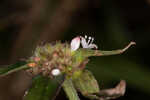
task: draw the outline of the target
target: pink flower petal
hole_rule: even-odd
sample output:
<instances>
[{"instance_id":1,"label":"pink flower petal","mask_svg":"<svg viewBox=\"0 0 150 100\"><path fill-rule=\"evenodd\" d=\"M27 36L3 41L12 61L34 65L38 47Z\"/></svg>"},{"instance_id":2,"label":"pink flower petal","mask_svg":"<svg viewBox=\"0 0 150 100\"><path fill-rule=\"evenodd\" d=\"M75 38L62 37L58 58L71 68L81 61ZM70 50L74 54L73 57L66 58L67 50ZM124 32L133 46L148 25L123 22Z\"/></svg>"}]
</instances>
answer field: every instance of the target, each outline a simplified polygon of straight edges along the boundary
<instances>
[{"instance_id":1,"label":"pink flower petal","mask_svg":"<svg viewBox=\"0 0 150 100\"><path fill-rule=\"evenodd\" d=\"M76 37L72 39L71 44L71 51L76 51L80 46L80 37Z\"/></svg>"}]
</instances>

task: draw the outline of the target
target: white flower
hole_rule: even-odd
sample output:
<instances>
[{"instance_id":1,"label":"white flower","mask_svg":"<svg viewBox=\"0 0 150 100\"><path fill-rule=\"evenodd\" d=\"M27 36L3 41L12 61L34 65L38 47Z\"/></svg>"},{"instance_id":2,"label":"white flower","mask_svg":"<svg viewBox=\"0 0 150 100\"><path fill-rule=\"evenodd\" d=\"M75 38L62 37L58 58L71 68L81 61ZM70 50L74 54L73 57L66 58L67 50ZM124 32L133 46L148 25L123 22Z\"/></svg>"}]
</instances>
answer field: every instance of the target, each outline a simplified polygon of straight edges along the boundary
<instances>
[{"instance_id":1,"label":"white flower","mask_svg":"<svg viewBox=\"0 0 150 100\"><path fill-rule=\"evenodd\" d=\"M71 51L76 51L80 46L80 37L79 36L74 38L73 38L71 42Z\"/></svg>"},{"instance_id":2,"label":"white flower","mask_svg":"<svg viewBox=\"0 0 150 100\"><path fill-rule=\"evenodd\" d=\"M93 44L94 38L92 37L87 37L85 34L85 37L80 36L81 40L81 44L83 48L93 48L97 49L99 47L95 44ZM87 41L87 39L88 39L88 40Z\"/></svg>"},{"instance_id":3,"label":"white flower","mask_svg":"<svg viewBox=\"0 0 150 100\"><path fill-rule=\"evenodd\" d=\"M87 48L92 49L93 48L97 49L99 47L97 45L93 43L94 39L93 37L87 37L85 34L85 37L80 36L79 38L79 36L72 39L71 44L71 51L76 51L80 46L80 42L83 48Z\"/></svg>"},{"instance_id":4,"label":"white flower","mask_svg":"<svg viewBox=\"0 0 150 100\"><path fill-rule=\"evenodd\" d=\"M53 69L51 72L51 73L53 76L57 76L61 73L59 69Z\"/></svg>"}]
</instances>

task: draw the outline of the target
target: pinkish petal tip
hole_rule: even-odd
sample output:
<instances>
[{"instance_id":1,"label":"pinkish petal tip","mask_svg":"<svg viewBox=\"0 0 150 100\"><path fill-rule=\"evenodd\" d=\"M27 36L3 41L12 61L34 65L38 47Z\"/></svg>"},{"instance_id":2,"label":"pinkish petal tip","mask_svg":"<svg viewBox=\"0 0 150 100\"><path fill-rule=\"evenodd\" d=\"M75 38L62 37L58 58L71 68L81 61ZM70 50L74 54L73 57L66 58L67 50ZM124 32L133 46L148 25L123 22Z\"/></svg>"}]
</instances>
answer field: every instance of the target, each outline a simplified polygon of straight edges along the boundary
<instances>
[{"instance_id":1,"label":"pinkish petal tip","mask_svg":"<svg viewBox=\"0 0 150 100\"><path fill-rule=\"evenodd\" d=\"M76 51L80 46L80 37L76 37L72 39L71 44L71 51Z\"/></svg>"}]
</instances>

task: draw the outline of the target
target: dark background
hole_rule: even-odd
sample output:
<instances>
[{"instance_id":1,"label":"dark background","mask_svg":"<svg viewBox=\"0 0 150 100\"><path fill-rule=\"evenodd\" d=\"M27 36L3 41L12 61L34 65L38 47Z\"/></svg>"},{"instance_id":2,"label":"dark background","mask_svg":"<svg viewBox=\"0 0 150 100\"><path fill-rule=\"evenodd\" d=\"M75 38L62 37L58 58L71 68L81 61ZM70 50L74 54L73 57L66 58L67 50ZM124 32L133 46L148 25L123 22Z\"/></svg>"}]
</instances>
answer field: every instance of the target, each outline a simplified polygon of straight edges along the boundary
<instances>
[{"instance_id":1,"label":"dark background","mask_svg":"<svg viewBox=\"0 0 150 100\"><path fill-rule=\"evenodd\" d=\"M109 88L113 87L122 79L127 80L127 88L125 96L118 99L119 100L138 100L143 99L150 98L150 67L149 56L150 46L149 48L150 40L150 0L83 0L12 0L1 0L0 3L0 65L6 65L11 64L23 59L26 59L31 56L36 46L37 45L43 42L50 42L60 40L63 42L70 42L73 37L80 35L85 36L83 35L93 36L95 39L95 43L98 45L99 49L106 50L110 50L115 49L122 48L131 41L135 41L137 45L129 49L128 51L121 55L102 57L94 57L90 58L90 62L86 67L91 70L95 76L99 83L101 88ZM31 82L31 78L23 71L12 74L4 78L0 78L0 100L21 100L25 90L30 86ZM63 91L61 91L56 100L66 99ZM86 100L85 98L81 96L82 100Z\"/></svg>"}]
</instances>

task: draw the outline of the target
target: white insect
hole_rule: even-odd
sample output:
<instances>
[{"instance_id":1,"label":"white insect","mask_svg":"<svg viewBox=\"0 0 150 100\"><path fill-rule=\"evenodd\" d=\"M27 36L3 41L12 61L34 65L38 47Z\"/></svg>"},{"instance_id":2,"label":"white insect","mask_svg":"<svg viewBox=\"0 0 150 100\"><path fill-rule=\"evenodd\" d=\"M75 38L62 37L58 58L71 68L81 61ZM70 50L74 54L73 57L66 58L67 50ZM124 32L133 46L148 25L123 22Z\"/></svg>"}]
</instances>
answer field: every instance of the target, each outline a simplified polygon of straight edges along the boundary
<instances>
[{"instance_id":1,"label":"white insect","mask_svg":"<svg viewBox=\"0 0 150 100\"><path fill-rule=\"evenodd\" d=\"M53 69L51 72L51 73L53 76L57 76L61 73L59 69L55 68L57 69Z\"/></svg>"},{"instance_id":2,"label":"white insect","mask_svg":"<svg viewBox=\"0 0 150 100\"><path fill-rule=\"evenodd\" d=\"M88 48L92 49L93 48L97 49L99 47L97 45L93 43L94 39L93 37L87 37L85 34L85 37L80 36L81 40L81 44L83 48Z\"/></svg>"},{"instance_id":3,"label":"white insect","mask_svg":"<svg viewBox=\"0 0 150 100\"><path fill-rule=\"evenodd\" d=\"M80 42L83 48L87 48L92 49L93 48L97 49L98 48L96 44L93 44L94 38L92 37L87 37L85 34L85 37L79 36L72 39L71 44L71 51L76 51L80 46Z\"/></svg>"}]
</instances>

